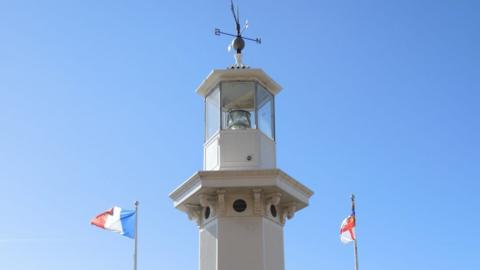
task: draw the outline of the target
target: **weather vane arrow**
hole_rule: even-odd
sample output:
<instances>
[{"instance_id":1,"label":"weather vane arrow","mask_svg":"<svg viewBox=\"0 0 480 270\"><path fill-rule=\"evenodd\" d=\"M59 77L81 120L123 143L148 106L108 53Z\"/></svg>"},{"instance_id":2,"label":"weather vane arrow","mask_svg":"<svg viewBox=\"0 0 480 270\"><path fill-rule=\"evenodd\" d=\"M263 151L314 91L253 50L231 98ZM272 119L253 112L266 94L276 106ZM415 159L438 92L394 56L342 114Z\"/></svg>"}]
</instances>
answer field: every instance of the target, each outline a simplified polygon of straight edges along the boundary
<instances>
[{"instance_id":1,"label":"weather vane arrow","mask_svg":"<svg viewBox=\"0 0 480 270\"><path fill-rule=\"evenodd\" d=\"M215 35L225 35L235 37L229 45L227 50L230 51L232 47L237 51L235 57L236 63L231 68L247 68L242 62L242 55L241 53L245 46L245 40L253 41L257 43L257 44L261 44L261 38L251 38L242 36L242 33L247 29L249 25L247 20L242 29L240 25L239 14L239 7L235 8L232 0L231 3L231 9L236 26L236 34L227 33L222 31L218 28L215 28Z\"/></svg>"}]
</instances>

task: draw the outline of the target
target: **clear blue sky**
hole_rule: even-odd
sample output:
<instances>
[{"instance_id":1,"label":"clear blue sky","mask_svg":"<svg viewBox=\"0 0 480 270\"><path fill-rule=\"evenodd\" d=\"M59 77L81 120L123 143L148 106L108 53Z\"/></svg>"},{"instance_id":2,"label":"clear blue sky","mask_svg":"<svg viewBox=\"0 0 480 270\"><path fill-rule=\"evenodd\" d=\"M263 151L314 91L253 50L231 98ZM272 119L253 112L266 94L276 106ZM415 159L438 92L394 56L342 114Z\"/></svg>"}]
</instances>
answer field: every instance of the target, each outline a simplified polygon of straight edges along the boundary
<instances>
[{"instance_id":1,"label":"clear blue sky","mask_svg":"<svg viewBox=\"0 0 480 270\"><path fill-rule=\"evenodd\" d=\"M285 88L276 101L278 167L314 190L310 205L285 225L285 257L287 270L314 269L353 269L353 248L340 243L338 236L339 223L349 212L349 194L355 191L358 201L358 232L361 269L420 270L480 269L480 250L477 238L480 178L480 2L451 0L357 1L241 1L240 6L241 17L250 21L249 35L262 37L262 45L247 43L244 61L251 66L262 68ZM114 205L129 208L137 198L141 203L139 269L198 269L198 239L196 225L172 207L168 193L202 167L203 101L193 91L213 68L223 68L233 63L232 55L226 51L230 38L213 36L214 26L233 31L228 0L204 1L97 1L46 1L2 0L0 7L0 269L21 270L131 269L132 240L92 227L88 222L93 216Z\"/></svg>"}]
</instances>

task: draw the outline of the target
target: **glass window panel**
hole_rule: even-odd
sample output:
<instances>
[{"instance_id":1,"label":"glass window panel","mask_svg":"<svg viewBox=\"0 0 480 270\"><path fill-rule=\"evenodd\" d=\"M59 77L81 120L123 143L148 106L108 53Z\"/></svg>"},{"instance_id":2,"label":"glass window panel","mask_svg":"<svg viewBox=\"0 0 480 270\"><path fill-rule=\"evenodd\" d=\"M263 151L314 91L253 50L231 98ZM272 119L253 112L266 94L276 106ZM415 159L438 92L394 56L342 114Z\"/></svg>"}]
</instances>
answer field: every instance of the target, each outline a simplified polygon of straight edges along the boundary
<instances>
[{"instance_id":1,"label":"glass window panel","mask_svg":"<svg viewBox=\"0 0 480 270\"><path fill-rule=\"evenodd\" d=\"M258 122L258 128L266 135L272 139L274 139L273 132L273 96L264 88L260 85L258 85L257 92Z\"/></svg>"},{"instance_id":2,"label":"glass window panel","mask_svg":"<svg viewBox=\"0 0 480 270\"><path fill-rule=\"evenodd\" d=\"M206 101L206 113L205 111L206 117L206 141L212 136L219 130L220 126L220 92L218 87L207 96Z\"/></svg>"},{"instance_id":3,"label":"glass window panel","mask_svg":"<svg viewBox=\"0 0 480 270\"><path fill-rule=\"evenodd\" d=\"M255 82L223 82L221 86L222 122L222 129L238 129L255 128Z\"/></svg>"}]
</instances>

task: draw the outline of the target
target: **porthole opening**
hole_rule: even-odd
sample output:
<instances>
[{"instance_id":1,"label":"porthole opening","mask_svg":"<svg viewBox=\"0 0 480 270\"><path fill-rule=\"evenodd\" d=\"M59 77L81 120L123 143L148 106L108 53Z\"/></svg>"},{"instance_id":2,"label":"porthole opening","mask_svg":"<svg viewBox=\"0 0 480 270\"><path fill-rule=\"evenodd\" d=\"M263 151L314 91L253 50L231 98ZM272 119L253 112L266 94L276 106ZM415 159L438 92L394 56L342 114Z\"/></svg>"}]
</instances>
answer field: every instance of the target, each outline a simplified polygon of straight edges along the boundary
<instances>
[{"instance_id":1,"label":"porthole opening","mask_svg":"<svg viewBox=\"0 0 480 270\"><path fill-rule=\"evenodd\" d=\"M244 200L240 199L238 199L234 201L233 205L233 209L237 212L241 212L245 211L246 207L247 209L247 204Z\"/></svg>"},{"instance_id":2,"label":"porthole opening","mask_svg":"<svg viewBox=\"0 0 480 270\"><path fill-rule=\"evenodd\" d=\"M271 215L274 217L277 217L277 210L275 206L276 205L271 205L270 208Z\"/></svg>"},{"instance_id":3,"label":"porthole opening","mask_svg":"<svg viewBox=\"0 0 480 270\"><path fill-rule=\"evenodd\" d=\"M204 218L207 219L210 217L210 211L211 213L210 207L206 207L205 210L204 214Z\"/></svg>"}]
</instances>

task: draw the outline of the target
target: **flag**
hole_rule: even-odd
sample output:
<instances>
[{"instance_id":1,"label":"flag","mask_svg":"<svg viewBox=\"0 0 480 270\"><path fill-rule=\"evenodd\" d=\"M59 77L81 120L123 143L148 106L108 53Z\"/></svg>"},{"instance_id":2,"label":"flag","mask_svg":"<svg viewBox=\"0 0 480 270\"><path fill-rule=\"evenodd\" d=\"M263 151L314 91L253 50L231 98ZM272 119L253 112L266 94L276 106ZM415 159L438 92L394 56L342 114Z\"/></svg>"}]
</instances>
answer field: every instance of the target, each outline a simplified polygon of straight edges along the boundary
<instances>
[{"instance_id":1,"label":"flag","mask_svg":"<svg viewBox=\"0 0 480 270\"><path fill-rule=\"evenodd\" d=\"M116 206L98 215L91 220L91 224L101 228L119 233L124 236L131 238L135 238L135 228L136 210L125 210Z\"/></svg>"},{"instance_id":2,"label":"flag","mask_svg":"<svg viewBox=\"0 0 480 270\"><path fill-rule=\"evenodd\" d=\"M355 217L354 213L343 220L340 230L340 239L342 243L348 243L355 240Z\"/></svg>"}]
</instances>

